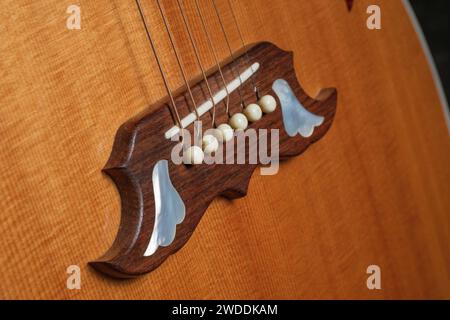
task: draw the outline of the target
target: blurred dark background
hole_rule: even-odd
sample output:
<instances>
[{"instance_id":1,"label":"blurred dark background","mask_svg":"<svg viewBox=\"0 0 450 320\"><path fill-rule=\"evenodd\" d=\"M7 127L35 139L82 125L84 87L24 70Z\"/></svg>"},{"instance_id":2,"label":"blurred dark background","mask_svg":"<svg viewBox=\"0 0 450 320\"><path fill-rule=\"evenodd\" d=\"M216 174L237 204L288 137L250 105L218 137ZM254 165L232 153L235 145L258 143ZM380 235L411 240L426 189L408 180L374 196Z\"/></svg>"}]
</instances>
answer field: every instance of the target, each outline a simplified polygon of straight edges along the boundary
<instances>
[{"instance_id":1,"label":"blurred dark background","mask_svg":"<svg viewBox=\"0 0 450 320\"><path fill-rule=\"evenodd\" d=\"M409 0L417 16L425 35L434 59L448 100L450 100L450 22L450 0Z\"/></svg>"}]
</instances>

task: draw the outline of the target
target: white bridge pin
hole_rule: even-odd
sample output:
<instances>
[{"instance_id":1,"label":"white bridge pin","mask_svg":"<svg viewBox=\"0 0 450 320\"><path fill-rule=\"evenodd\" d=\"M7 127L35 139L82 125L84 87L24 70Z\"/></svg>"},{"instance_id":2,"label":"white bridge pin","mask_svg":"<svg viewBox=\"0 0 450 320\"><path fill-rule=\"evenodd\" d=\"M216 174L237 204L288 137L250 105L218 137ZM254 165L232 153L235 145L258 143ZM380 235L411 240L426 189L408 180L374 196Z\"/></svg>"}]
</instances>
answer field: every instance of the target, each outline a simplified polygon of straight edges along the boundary
<instances>
[{"instance_id":1,"label":"white bridge pin","mask_svg":"<svg viewBox=\"0 0 450 320\"><path fill-rule=\"evenodd\" d=\"M275 98L273 96L269 95L264 95L266 96L261 97L258 103L264 113L269 113L274 112L277 106L277 102Z\"/></svg>"},{"instance_id":2,"label":"white bridge pin","mask_svg":"<svg viewBox=\"0 0 450 320\"><path fill-rule=\"evenodd\" d=\"M210 135L205 135L202 140L202 145L204 154L211 154L217 151L219 147L219 143L217 138L213 135L212 135L208 134Z\"/></svg>"},{"instance_id":3,"label":"white bridge pin","mask_svg":"<svg viewBox=\"0 0 450 320\"><path fill-rule=\"evenodd\" d=\"M198 146L191 146L184 151L183 156L183 163L187 165L195 165L202 164L202 163L204 159L204 154L202 149Z\"/></svg>"},{"instance_id":4,"label":"white bridge pin","mask_svg":"<svg viewBox=\"0 0 450 320\"><path fill-rule=\"evenodd\" d=\"M222 124L217 127L217 128L221 133L222 135L220 141L221 142L227 142L233 139L234 134L234 130L233 129L230 125L226 124Z\"/></svg>"},{"instance_id":5,"label":"white bridge pin","mask_svg":"<svg viewBox=\"0 0 450 320\"><path fill-rule=\"evenodd\" d=\"M254 103L251 104L250 104L244 109L244 113L247 118L250 122L255 122L261 119L262 117L262 111L259 105Z\"/></svg>"},{"instance_id":6,"label":"white bridge pin","mask_svg":"<svg viewBox=\"0 0 450 320\"><path fill-rule=\"evenodd\" d=\"M248 120L246 116L244 114L240 113L236 113L230 118L229 123L232 128L236 130L244 130L247 128L248 124Z\"/></svg>"}]
</instances>

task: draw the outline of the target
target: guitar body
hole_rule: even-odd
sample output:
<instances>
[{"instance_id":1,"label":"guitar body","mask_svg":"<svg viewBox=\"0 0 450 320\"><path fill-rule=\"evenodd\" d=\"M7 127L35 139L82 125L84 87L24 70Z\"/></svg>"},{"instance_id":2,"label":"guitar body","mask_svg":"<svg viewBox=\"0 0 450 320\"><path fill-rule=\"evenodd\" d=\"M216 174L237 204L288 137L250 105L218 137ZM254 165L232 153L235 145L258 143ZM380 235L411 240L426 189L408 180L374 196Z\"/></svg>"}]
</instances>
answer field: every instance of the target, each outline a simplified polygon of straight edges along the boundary
<instances>
[{"instance_id":1,"label":"guitar body","mask_svg":"<svg viewBox=\"0 0 450 320\"><path fill-rule=\"evenodd\" d=\"M67 7L59 1L5 0L0 13L0 131L1 135L0 210L0 298L93 299L166 299L361 298L377 299L430 298L450 298L450 140L444 112L426 56L403 2L398 0L356 1L350 12L345 1L249 0L232 2L246 41L251 44L269 42L292 54L297 83L313 98L324 88L336 88L338 98L333 123L326 134L299 156L281 162L277 175L262 176L255 171L249 182L245 197L237 199L214 198L184 245L151 272L130 280L116 280L99 272L88 264L107 252L116 238L121 222L121 198L115 184L102 170L110 157L118 129L137 115L151 112L167 95L134 1L102 0L81 2L81 30L67 30ZM180 89L184 84L153 1L143 1L147 20L152 24L171 87ZM174 0L163 1L175 36L188 76L199 76L199 71ZM233 49L238 52L242 47L225 2L220 0L219 4ZM368 30L366 7L377 3L382 9L382 30ZM372 265L380 266L382 290L369 290L367 286L367 268ZM67 267L78 265L81 271L81 290L67 290ZM211 6L205 4L204 8L212 34L221 34ZM189 1L185 1L194 34L201 38L202 31ZM208 70L214 67L214 60L207 46L203 44L198 47ZM221 62L231 58L224 41L217 41L217 49Z\"/></svg>"}]
</instances>

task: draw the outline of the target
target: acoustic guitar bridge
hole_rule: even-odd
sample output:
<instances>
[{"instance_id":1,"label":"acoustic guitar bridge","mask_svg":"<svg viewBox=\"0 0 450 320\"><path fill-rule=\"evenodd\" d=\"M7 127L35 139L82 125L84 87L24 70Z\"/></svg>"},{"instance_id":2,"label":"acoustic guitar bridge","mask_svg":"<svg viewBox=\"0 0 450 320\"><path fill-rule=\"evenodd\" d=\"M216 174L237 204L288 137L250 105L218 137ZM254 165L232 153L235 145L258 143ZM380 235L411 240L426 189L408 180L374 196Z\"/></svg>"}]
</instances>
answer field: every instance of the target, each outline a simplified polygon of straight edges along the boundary
<instances>
[{"instance_id":1,"label":"acoustic guitar bridge","mask_svg":"<svg viewBox=\"0 0 450 320\"><path fill-rule=\"evenodd\" d=\"M187 90L173 99L182 118L180 126L168 99L150 108L151 111L137 116L123 124L117 132L112 153L103 171L115 182L120 194L122 206L120 227L116 238L110 249L101 257L89 263L92 267L113 277L126 278L135 277L154 270L170 256L182 248L189 239L209 205L217 196L224 196L231 199L245 196L250 178L256 167L261 164L265 170L269 164L277 165L280 159L300 155L312 144L322 138L331 126L336 111L337 93L335 89L323 89L314 99L308 96L297 81L293 64L293 54L280 49L271 43L260 43L223 66L221 71L226 81L224 85L218 70L208 72L207 81L197 81L190 89L196 101L203 102L197 107L191 104ZM206 94L210 88L213 92L212 98ZM209 133L202 135L199 131L200 125L203 132Z\"/></svg>"}]
</instances>

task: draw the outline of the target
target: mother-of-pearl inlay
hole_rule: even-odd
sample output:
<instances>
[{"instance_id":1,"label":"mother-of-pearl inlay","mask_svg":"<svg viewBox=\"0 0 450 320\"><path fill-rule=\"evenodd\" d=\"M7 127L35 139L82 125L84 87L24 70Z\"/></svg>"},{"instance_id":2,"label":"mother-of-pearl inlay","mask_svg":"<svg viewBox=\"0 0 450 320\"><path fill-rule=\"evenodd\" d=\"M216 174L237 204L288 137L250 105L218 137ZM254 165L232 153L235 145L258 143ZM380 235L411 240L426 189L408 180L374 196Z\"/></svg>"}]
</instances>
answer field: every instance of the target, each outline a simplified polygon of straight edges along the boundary
<instances>
[{"instance_id":1,"label":"mother-of-pearl inlay","mask_svg":"<svg viewBox=\"0 0 450 320\"><path fill-rule=\"evenodd\" d=\"M182 223L185 217L185 206L183 201L179 194L173 185L170 179L167 160L159 160L154 167L152 177L155 205L155 217L153 231L147 248L143 256L150 256L155 253L159 246L165 247L170 245L174 240L176 232L176 226L181 223Z\"/></svg>"},{"instance_id":2,"label":"mother-of-pearl inlay","mask_svg":"<svg viewBox=\"0 0 450 320\"><path fill-rule=\"evenodd\" d=\"M313 134L315 127L319 126L324 122L325 118L321 116L318 116L308 111L297 98L288 83L288 82L282 79L278 79L273 84L272 88L280 100L282 112L284 128L289 136L294 137L298 132L302 137L307 138Z\"/></svg>"}]
</instances>

